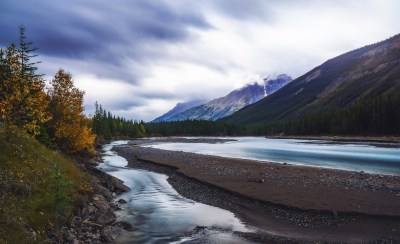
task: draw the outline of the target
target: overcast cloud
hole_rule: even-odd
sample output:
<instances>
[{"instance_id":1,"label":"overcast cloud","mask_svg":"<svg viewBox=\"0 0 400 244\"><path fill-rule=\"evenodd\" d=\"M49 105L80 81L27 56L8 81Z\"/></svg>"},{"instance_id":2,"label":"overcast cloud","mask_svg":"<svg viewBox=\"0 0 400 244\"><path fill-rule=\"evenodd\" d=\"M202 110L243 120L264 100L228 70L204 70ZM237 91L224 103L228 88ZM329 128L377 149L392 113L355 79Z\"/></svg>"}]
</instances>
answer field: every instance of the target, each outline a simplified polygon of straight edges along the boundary
<instances>
[{"instance_id":1,"label":"overcast cloud","mask_svg":"<svg viewBox=\"0 0 400 244\"><path fill-rule=\"evenodd\" d=\"M172 108L176 103L201 98L212 99L223 95L251 81L255 74L271 75L285 73L295 78L327 60L344 52L385 39L400 32L400 2L396 0L338 0L334 1L272 0L176 0L172 1L164 0L75 0L65 1L43 0L1 0L0 5L0 46L5 46L18 39L18 25L26 25L28 39L34 42L41 60L40 70L49 80L60 67L72 73L76 86L86 91L85 106L90 113L96 100L115 114L135 119L151 120Z\"/></svg>"}]
</instances>

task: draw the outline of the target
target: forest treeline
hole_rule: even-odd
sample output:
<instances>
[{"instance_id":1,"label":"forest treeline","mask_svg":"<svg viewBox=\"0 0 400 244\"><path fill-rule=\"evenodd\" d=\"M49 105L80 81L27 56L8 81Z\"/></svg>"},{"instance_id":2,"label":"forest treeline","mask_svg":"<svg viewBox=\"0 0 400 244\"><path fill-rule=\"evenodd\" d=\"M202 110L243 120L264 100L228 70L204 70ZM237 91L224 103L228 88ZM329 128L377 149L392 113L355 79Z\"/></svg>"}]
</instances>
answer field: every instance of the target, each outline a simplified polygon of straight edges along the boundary
<instances>
[{"instance_id":1,"label":"forest treeline","mask_svg":"<svg viewBox=\"0 0 400 244\"><path fill-rule=\"evenodd\" d=\"M146 135L145 123L142 121L139 122L122 118L118 116L112 115L111 112L107 111L100 105L96 101L95 106L95 112L93 118L92 117L93 123L93 130L95 134L99 137L103 139L108 140L115 138L134 137L142 137Z\"/></svg>"},{"instance_id":2,"label":"forest treeline","mask_svg":"<svg viewBox=\"0 0 400 244\"><path fill-rule=\"evenodd\" d=\"M207 120L186 120L182 121L164 122L152 123L148 123L144 125L148 134L154 136L235 136L244 135L246 132L245 127L237 125L228 124L217 121Z\"/></svg>"},{"instance_id":3,"label":"forest treeline","mask_svg":"<svg viewBox=\"0 0 400 244\"><path fill-rule=\"evenodd\" d=\"M150 135L167 136L181 135L206 136L252 136L275 135L348 135L375 136L400 136L400 94L391 93L393 94L386 94L372 98L356 101L350 106L327 112L311 113L301 117L261 124L243 125L238 125L223 123L219 121L197 120L190 120L171 122L150 123L145 124L146 130Z\"/></svg>"},{"instance_id":4,"label":"forest treeline","mask_svg":"<svg viewBox=\"0 0 400 244\"><path fill-rule=\"evenodd\" d=\"M376 136L400 136L400 94L386 94L363 100L358 100L349 106L344 108L340 108L330 112L314 113L298 118L287 121L278 122L264 127L263 133L267 134L282 133L289 135L353 135Z\"/></svg>"}]
</instances>

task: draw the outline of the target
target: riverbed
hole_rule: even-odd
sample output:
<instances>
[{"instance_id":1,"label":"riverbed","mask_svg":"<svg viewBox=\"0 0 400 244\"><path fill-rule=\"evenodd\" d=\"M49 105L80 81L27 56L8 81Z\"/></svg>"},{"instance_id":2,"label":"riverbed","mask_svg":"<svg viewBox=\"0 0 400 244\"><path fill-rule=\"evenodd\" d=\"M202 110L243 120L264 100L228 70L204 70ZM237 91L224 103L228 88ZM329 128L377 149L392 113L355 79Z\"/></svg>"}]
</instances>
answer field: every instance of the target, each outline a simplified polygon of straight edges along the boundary
<instances>
[{"instance_id":1,"label":"riverbed","mask_svg":"<svg viewBox=\"0 0 400 244\"><path fill-rule=\"evenodd\" d=\"M122 199L126 201L116 213L120 220L128 222L134 226L135 231L127 233L120 237L117 242L122 243L163 243L167 242L178 243L190 242L211 243L252 243L232 233L235 231L248 232L253 232L252 227L247 226L237 218L235 217L233 213L223 209L200 203L190 200L178 194L167 181L168 176L148 171L132 169L127 167L128 161L124 158L119 156L111 150L113 146L127 144L127 141L116 141L103 146L103 151L102 158L104 162L100 167L105 171L113 176L123 180L125 185L132 189L128 192L120 195L118 199Z\"/></svg>"},{"instance_id":2,"label":"riverbed","mask_svg":"<svg viewBox=\"0 0 400 244\"><path fill-rule=\"evenodd\" d=\"M398 234L399 224L400 181L398 176L371 174L359 171L339 170L324 166L310 167L306 164L281 162L269 163L268 161L243 159L239 156L229 158L184 152L184 146L196 148L209 144L214 149L222 145L240 143L241 138L213 139L209 138L153 139L114 142L104 146L103 163L100 167L114 176L123 180L133 190L120 196L128 203L120 205L123 209L117 213L120 219L131 223L135 228L133 232L129 232L118 240L121 243L186 243L245 243L249 240L262 241L290 241L294 240L313 241L371 241L389 237L400 238ZM304 148L310 145L329 145L329 142L295 141ZM157 145L182 145L174 151L158 149ZM354 146L369 147L372 145L358 144ZM233 153L239 153L237 148ZM319 151L314 147L312 151Z\"/></svg>"}]
</instances>

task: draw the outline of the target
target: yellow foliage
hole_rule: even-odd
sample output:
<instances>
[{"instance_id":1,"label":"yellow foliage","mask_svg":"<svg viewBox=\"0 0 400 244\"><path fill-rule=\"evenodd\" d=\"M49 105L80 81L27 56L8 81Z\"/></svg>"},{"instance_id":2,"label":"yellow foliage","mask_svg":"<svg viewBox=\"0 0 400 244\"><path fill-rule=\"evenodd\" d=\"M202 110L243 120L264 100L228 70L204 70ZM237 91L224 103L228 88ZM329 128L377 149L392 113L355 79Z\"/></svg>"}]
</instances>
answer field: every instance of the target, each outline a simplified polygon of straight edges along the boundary
<instances>
[{"instance_id":1,"label":"yellow foliage","mask_svg":"<svg viewBox=\"0 0 400 244\"><path fill-rule=\"evenodd\" d=\"M82 114L83 110L83 98L84 92L74 87L73 81L71 75L63 70L61 68L51 82L52 86L48 93L50 100L49 110L52 115L52 119L48 123L50 131L60 148L69 153L82 152L86 152L90 154L95 154L95 149L94 148L95 136L87 124L85 116Z\"/></svg>"},{"instance_id":2,"label":"yellow foliage","mask_svg":"<svg viewBox=\"0 0 400 244\"><path fill-rule=\"evenodd\" d=\"M47 95L43 91L45 84L42 78L38 76L34 77L30 76L24 76L20 75L21 66L19 62L19 54L15 46L16 45L10 45L6 51L1 53L1 65L0 102L0 117L7 128L7 131L12 131L19 127L24 129L31 134L38 134L40 125L42 124L50 119L50 115L47 111L48 101Z\"/></svg>"}]
</instances>

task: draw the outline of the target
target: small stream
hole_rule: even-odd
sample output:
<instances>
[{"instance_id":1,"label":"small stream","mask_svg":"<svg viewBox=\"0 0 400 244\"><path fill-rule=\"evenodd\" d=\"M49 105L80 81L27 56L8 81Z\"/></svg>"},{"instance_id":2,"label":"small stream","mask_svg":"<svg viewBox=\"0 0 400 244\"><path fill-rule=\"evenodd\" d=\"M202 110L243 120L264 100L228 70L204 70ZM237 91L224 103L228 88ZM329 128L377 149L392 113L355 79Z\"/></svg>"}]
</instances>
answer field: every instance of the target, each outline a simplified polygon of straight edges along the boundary
<instances>
[{"instance_id":1,"label":"small stream","mask_svg":"<svg viewBox=\"0 0 400 244\"><path fill-rule=\"evenodd\" d=\"M124 184L131 188L129 192L121 194L118 199L122 198L127 201L116 214L122 220L131 223L136 230L123 235L116 242L121 243L236 243L251 243L233 234L236 231L252 232L253 230L238 219L231 212L218 208L193 201L185 198L178 194L167 181L167 176L162 174L141 170L132 169L126 167L128 163L126 159L119 156L111 150L113 146L127 144L127 141L116 141L103 146L103 153L102 157L104 161L99 167L110 174L124 181ZM205 226L208 228L200 228Z\"/></svg>"}]
</instances>

